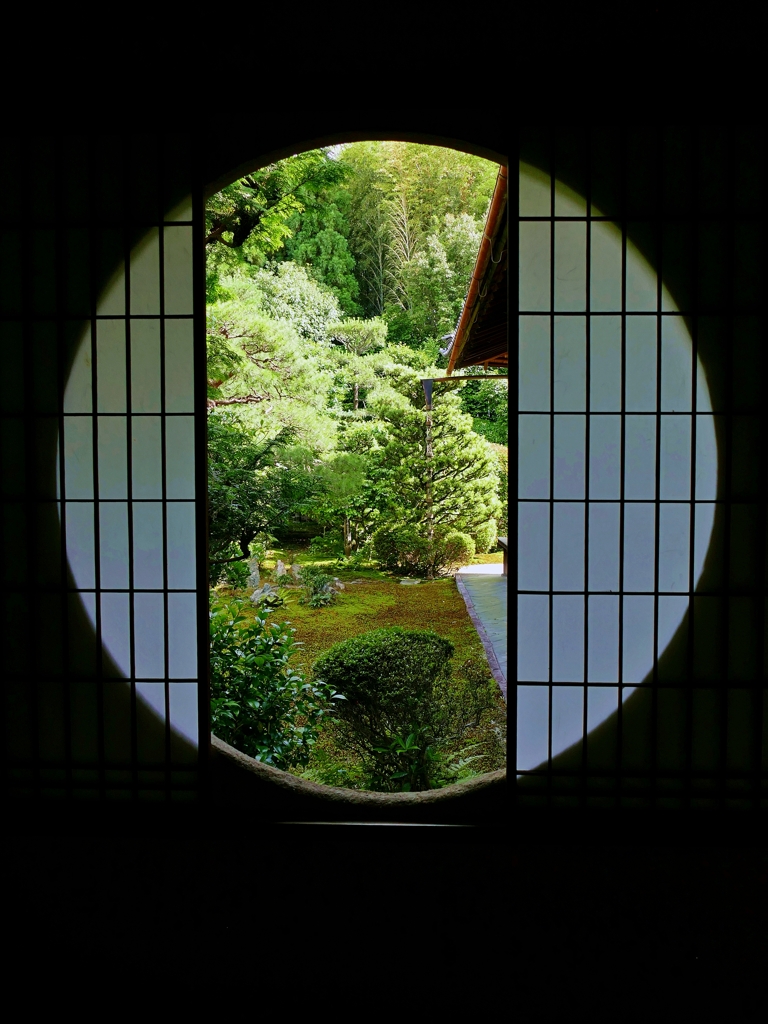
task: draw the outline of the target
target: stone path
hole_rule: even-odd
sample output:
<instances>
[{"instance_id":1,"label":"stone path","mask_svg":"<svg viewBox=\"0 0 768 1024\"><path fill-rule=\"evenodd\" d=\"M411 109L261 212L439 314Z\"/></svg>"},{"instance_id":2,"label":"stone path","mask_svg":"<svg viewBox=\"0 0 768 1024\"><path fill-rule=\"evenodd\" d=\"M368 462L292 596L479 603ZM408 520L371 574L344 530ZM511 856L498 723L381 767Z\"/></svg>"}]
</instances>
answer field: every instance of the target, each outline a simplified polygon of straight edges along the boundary
<instances>
[{"instance_id":1,"label":"stone path","mask_svg":"<svg viewBox=\"0 0 768 1024\"><path fill-rule=\"evenodd\" d=\"M457 572L455 579L470 616L483 644L491 671L498 684L506 702L507 694L507 597L508 577L501 575L502 566L498 564L465 566Z\"/></svg>"}]
</instances>

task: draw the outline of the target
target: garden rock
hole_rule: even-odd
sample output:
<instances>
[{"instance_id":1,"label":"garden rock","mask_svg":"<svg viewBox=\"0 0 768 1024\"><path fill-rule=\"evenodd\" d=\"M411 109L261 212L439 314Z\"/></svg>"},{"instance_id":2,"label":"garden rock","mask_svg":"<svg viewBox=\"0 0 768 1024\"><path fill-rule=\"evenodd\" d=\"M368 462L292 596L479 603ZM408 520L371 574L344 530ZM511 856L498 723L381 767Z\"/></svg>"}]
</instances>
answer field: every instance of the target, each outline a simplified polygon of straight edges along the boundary
<instances>
[{"instance_id":1,"label":"garden rock","mask_svg":"<svg viewBox=\"0 0 768 1024\"><path fill-rule=\"evenodd\" d=\"M277 588L269 583L265 583L265 584L253 592L250 598L251 602L257 605L269 596L276 596L278 592Z\"/></svg>"},{"instance_id":2,"label":"garden rock","mask_svg":"<svg viewBox=\"0 0 768 1024\"><path fill-rule=\"evenodd\" d=\"M253 559L248 562L250 574L245 585L250 588L258 588L260 584L259 560Z\"/></svg>"},{"instance_id":3,"label":"garden rock","mask_svg":"<svg viewBox=\"0 0 768 1024\"><path fill-rule=\"evenodd\" d=\"M278 559L275 572L276 579L286 575L286 567L284 561Z\"/></svg>"},{"instance_id":4,"label":"garden rock","mask_svg":"<svg viewBox=\"0 0 768 1024\"><path fill-rule=\"evenodd\" d=\"M296 581L300 580L300 564L293 564L290 568L290 572L293 576Z\"/></svg>"}]
</instances>

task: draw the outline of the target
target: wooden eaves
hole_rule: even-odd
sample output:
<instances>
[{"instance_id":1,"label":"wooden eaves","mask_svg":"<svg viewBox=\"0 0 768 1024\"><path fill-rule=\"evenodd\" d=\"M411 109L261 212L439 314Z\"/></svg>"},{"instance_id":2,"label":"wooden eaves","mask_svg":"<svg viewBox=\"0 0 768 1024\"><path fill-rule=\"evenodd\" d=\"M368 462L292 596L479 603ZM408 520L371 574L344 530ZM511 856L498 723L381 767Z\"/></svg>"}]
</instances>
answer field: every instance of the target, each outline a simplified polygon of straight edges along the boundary
<instances>
[{"instance_id":1,"label":"wooden eaves","mask_svg":"<svg viewBox=\"0 0 768 1024\"><path fill-rule=\"evenodd\" d=\"M451 346L447 375L451 375L454 370L472 366L508 366L507 330L508 326L507 297L507 194L508 170L502 166L499 171L481 243L467 295Z\"/></svg>"}]
</instances>

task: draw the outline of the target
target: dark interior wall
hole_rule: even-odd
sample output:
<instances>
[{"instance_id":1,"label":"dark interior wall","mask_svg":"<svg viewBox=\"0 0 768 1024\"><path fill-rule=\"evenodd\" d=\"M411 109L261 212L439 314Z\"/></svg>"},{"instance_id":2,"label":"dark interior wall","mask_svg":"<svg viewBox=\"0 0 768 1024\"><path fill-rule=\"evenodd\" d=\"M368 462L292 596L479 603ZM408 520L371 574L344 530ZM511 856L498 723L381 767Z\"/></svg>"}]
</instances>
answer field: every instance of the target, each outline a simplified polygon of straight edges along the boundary
<instances>
[{"instance_id":1,"label":"dark interior wall","mask_svg":"<svg viewBox=\"0 0 768 1024\"><path fill-rule=\"evenodd\" d=\"M702 607L693 635L697 679L688 676L690 644L680 649L665 717L658 719L658 702L638 715L639 767L649 768L644 737L668 755L673 773L691 769L686 737L694 716L715 806L754 809L765 799L766 553L766 411L760 383L765 377L764 319L760 290L760 226L764 212L762 135L757 127L724 125L618 129L573 125L558 128L511 126L499 112L460 108L455 111L402 110L359 117L332 113L261 121L247 139L182 136L24 136L7 143L2 164L0 301L6 371L14 385L4 389L2 458L4 574L2 640L8 684L4 692L4 738L18 807L35 801L43 794L67 801L67 749L124 760L130 746L126 690L106 687L101 696L102 733L92 728L92 696L67 686L68 677L89 678L97 661L93 630L64 591L67 579L54 501L57 396L66 377L71 351L92 299L145 226L191 189L200 203L205 192L262 162L317 144L361 138L391 138L449 143L493 159L522 158L549 168L580 193L589 190L604 212L632 221L632 238L653 264L661 261L663 276L681 308L691 310L718 420L724 501L705 583L718 593ZM262 790L237 773L238 783L222 782L232 764L213 778L217 802L244 784L249 815L308 819L321 814L319 803ZM478 820L503 825L515 820L514 795L502 784L459 801L455 812L441 812L436 820ZM659 196L667 226L658 249ZM403 808L397 814L425 821L430 815ZM103 662L103 675L118 675L115 667ZM41 751L47 776L39 774ZM328 817L345 816L326 807Z\"/></svg>"}]
</instances>

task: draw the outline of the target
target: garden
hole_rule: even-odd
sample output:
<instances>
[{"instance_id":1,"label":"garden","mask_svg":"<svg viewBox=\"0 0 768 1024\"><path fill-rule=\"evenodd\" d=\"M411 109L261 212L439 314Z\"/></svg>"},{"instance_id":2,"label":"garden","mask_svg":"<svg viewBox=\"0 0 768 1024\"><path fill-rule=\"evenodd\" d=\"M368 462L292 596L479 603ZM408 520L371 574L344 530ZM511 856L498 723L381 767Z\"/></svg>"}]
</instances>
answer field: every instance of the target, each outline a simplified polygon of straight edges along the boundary
<instances>
[{"instance_id":1,"label":"garden","mask_svg":"<svg viewBox=\"0 0 768 1024\"><path fill-rule=\"evenodd\" d=\"M427 410L421 380L445 373L444 342L457 321L474 261L497 168L487 161L435 147L388 143L360 144L301 154L255 172L210 199L207 210L208 280L208 413L212 727L219 738L267 764L323 784L391 792L437 788L504 766L506 708L452 574L476 560L501 561L496 537L506 532L507 470L507 394L504 376L441 389Z\"/></svg>"}]
</instances>

